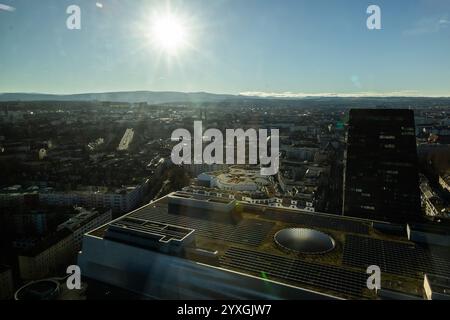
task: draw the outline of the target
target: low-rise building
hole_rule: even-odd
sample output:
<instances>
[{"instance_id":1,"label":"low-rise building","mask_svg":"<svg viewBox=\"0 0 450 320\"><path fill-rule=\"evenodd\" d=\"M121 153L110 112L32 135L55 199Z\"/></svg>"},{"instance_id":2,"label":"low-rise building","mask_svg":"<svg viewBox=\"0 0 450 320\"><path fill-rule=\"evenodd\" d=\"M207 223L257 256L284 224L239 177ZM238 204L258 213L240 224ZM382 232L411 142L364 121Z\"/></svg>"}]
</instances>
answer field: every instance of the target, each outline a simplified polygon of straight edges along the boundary
<instances>
[{"instance_id":1,"label":"low-rise building","mask_svg":"<svg viewBox=\"0 0 450 320\"><path fill-rule=\"evenodd\" d=\"M115 190L109 190L108 188L96 187L91 187L81 190L66 192L51 191L38 194L41 203L56 206L75 206L111 208L114 213L125 213L137 208L142 202L150 181L146 180L142 184L120 188Z\"/></svg>"},{"instance_id":2,"label":"low-rise building","mask_svg":"<svg viewBox=\"0 0 450 320\"><path fill-rule=\"evenodd\" d=\"M86 210L82 208L77 208L78 214L64 223L59 225L56 232L38 243L33 247L19 254L18 258L20 275L23 280L30 280L41 279L49 275L57 274L63 270L69 265L74 262L78 251L80 250L82 238L85 233L102 225L112 220L112 213L111 209L101 210Z\"/></svg>"},{"instance_id":3,"label":"low-rise building","mask_svg":"<svg viewBox=\"0 0 450 320\"><path fill-rule=\"evenodd\" d=\"M246 169L234 166L227 171L222 171L199 174L198 180L202 182L209 182L209 187L213 188L216 187L221 190L238 191L244 192L247 191L256 191L260 190L264 187L271 185L270 177L262 176L259 169Z\"/></svg>"},{"instance_id":4,"label":"low-rise building","mask_svg":"<svg viewBox=\"0 0 450 320\"><path fill-rule=\"evenodd\" d=\"M449 192L450 192L450 172L448 172L439 176L439 183L443 189Z\"/></svg>"},{"instance_id":5,"label":"low-rise building","mask_svg":"<svg viewBox=\"0 0 450 320\"><path fill-rule=\"evenodd\" d=\"M431 187L427 178L422 175L420 184L421 198L422 206L424 207L426 215L431 217L448 218L450 217L450 210L446 206L443 200Z\"/></svg>"},{"instance_id":6,"label":"low-rise building","mask_svg":"<svg viewBox=\"0 0 450 320\"><path fill-rule=\"evenodd\" d=\"M73 242L72 231L65 229L48 237L31 249L19 254L18 259L20 277L26 281L40 279L44 278L50 274L56 274L68 264L73 256Z\"/></svg>"},{"instance_id":7,"label":"low-rise building","mask_svg":"<svg viewBox=\"0 0 450 320\"><path fill-rule=\"evenodd\" d=\"M83 235L93 229L97 227L107 223L112 220L112 209L100 210L87 210L81 207L76 207L75 209L78 213L77 215L71 218L57 227L57 231L67 229L73 232L73 246L75 251L79 251L81 247L81 243Z\"/></svg>"}]
</instances>

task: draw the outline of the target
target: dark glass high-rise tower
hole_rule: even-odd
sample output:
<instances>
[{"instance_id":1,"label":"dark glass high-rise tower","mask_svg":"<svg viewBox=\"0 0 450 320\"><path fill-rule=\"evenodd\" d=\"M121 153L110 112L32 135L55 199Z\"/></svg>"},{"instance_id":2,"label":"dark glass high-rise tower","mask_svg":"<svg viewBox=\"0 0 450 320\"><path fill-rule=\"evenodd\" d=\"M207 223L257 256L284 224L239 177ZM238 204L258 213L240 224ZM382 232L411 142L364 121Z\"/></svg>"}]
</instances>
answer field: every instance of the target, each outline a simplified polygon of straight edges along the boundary
<instances>
[{"instance_id":1,"label":"dark glass high-rise tower","mask_svg":"<svg viewBox=\"0 0 450 320\"><path fill-rule=\"evenodd\" d=\"M344 215L376 220L400 223L419 221L421 217L417 154L415 133L414 114L411 110L373 109L355 109L350 111L344 179L344 192L343 211Z\"/></svg>"}]
</instances>

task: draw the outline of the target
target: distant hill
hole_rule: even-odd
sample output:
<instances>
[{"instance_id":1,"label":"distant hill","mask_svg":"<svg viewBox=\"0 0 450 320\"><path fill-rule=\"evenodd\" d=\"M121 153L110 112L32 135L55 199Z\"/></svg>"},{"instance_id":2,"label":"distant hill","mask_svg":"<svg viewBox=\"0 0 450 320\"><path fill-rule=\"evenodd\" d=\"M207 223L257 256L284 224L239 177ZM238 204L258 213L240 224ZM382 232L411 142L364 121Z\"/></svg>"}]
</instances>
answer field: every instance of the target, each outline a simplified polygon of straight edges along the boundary
<instances>
[{"instance_id":1,"label":"distant hill","mask_svg":"<svg viewBox=\"0 0 450 320\"><path fill-rule=\"evenodd\" d=\"M241 95L215 94L203 92L188 93L178 92L129 91L131 92L114 92L62 95L27 93L6 93L0 94L0 103L5 102L34 102L45 101L68 102L88 102L92 101L134 103L145 102L149 104L160 104L183 103L189 104L202 103L213 103L224 107L236 105L236 103L245 103L257 106L313 107L317 106L324 107L342 106L355 108L368 107L388 107L397 108L420 107L428 107L450 105L450 97L437 98L427 97L391 97L387 96L369 97L310 96L298 97L264 97Z\"/></svg>"},{"instance_id":2,"label":"distant hill","mask_svg":"<svg viewBox=\"0 0 450 320\"><path fill-rule=\"evenodd\" d=\"M238 99L240 97L233 95L215 94L200 92L193 93L171 92L134 91L132 92L118 92L96 93L77 94L67 95L40 94L32 93L8 93L0 94L0 102L11 101L96 101L119 102L135 103L142 102L146 102L150 104L170 103L179 102L217 102L234 99Z\"/></svg>"}]
</instances>

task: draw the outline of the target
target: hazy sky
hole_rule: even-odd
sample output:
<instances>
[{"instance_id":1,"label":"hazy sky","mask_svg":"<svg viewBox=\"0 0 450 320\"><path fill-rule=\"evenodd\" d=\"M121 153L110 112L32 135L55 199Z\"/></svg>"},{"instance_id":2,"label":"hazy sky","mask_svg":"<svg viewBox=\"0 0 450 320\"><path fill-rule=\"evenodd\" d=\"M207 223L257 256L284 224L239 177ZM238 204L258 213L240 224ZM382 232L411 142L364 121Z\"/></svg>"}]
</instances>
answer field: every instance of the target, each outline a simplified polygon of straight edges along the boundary
<instances>
[{"instance_id":1,"label":"hazy sky","mask_svg":"<svg viewBox=\"0 0 450 320\"><path fill-rule=\"evenodd\" d=\"M361 93L428 95L450 95L450 0L291 0L214 0L170 1L171 12L182 20L189 43L170 55L151 44L149 34L155 14L166 11L164 1L116 0L89 0L0 0L0 92L27 92L70 93L139 90L168 91L203 91L234 94L244 92L311 94L336 93L344 94ZM368 30L366 26L367 8L371 4L380 5L382 15L382 30ZM66 27L67 7L73 3L81 8L81 30L70 30Z\"/></svg>"}]
</instances>

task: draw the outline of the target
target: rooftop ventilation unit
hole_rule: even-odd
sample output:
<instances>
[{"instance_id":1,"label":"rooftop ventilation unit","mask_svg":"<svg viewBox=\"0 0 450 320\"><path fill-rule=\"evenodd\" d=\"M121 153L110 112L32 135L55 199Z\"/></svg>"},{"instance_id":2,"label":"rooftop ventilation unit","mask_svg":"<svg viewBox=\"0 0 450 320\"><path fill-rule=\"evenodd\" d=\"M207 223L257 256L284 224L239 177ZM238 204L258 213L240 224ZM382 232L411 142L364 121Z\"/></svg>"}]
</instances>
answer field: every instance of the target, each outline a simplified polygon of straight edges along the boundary
<instances>
[{"instance_id":1,"label":"rooftop ventilation unit","mask_svg":"<svg viewBox=\"0 0 450 320\"><path fill-rule=\"evenodd\" d=\"M191 244L194 240L193 234L195 230L188 228L178 226L127 217L111 224L104 238L120 242L129 243L141 247L152 249L163 252L179 253L187 244Z\"/></svg>"},{"instance_id":2,"label":"rooftop ventilation unit","mask_svg":"<svg viewBox=\"0 0 450 320\"><path fill-rule=\"evenodd\" d=\"M237 224L242 219L240 215L236 210L236 200L212 197L203 197L201 198L177 192L169 195L168 211L170 214L186 216L193 218L201 219L224 224Z\"/></svg>"}]
</instances>

